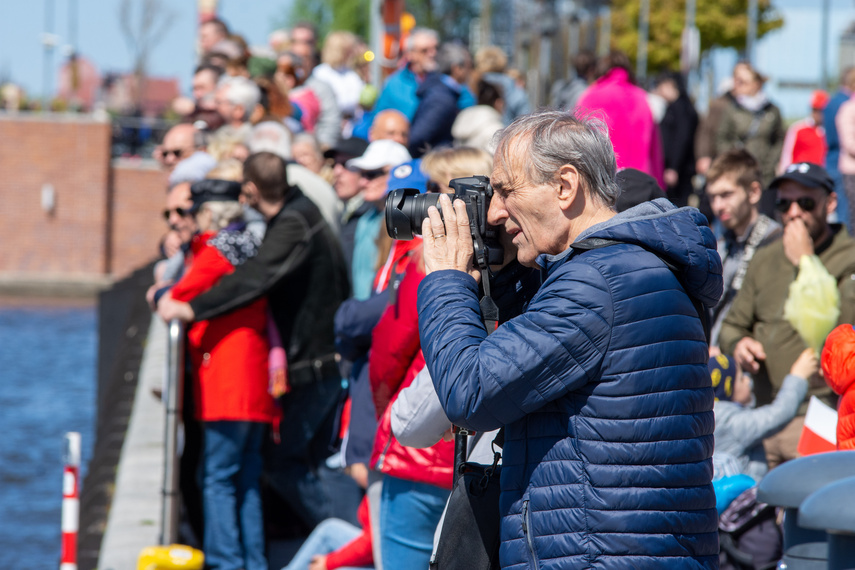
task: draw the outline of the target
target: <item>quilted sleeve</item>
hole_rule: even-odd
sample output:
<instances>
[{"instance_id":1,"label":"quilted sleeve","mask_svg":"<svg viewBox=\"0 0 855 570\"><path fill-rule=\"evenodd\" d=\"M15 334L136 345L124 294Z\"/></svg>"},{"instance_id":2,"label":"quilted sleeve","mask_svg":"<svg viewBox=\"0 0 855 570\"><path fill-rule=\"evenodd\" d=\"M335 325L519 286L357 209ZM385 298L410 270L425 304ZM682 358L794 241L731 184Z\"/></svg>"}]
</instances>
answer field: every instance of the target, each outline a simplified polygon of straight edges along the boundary
<instances>
[{"instance_id":1,"label":"quilted sleeve","mask_svg":"<svg viewBox=\"0 0 855 570\"><path fill-rule=\"evenodd\" d=\"M431 273L422 283L419 290L419 322L423 352L442 406L451 421L458 425L481 431L489 431L511 423L591 381L598 376L610 337L613 318L610 292L602 275L587 263L574 263L572 273L565 271L560 277L547 280L525 313L503 324L489 338L481 321L476 281L470 276L458 271L442 271Z\"/></svg>"}]
</instances>

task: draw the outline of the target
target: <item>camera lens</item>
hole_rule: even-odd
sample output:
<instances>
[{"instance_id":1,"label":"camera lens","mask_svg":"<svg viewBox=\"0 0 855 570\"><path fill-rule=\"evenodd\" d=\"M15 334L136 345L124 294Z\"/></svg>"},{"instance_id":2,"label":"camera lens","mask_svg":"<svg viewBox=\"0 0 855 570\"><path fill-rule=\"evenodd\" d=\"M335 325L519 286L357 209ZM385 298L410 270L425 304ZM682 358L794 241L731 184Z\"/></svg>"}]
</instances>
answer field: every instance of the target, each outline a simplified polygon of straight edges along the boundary
<instances>
[{"instance_id":1,"label":"camera lens","mask_svg":"<svg viewBox=\"0 0 855 570\"><path fill-rule=\"evenodd\" d=\"M412 240L415 235L421 235L422 221L428 217L428 207L437 206L440 194L421 194L417 189L405 188L392 191L387 197L385 211L386 230L391 238L399 240Z\"/></svg>"}]
</instances>

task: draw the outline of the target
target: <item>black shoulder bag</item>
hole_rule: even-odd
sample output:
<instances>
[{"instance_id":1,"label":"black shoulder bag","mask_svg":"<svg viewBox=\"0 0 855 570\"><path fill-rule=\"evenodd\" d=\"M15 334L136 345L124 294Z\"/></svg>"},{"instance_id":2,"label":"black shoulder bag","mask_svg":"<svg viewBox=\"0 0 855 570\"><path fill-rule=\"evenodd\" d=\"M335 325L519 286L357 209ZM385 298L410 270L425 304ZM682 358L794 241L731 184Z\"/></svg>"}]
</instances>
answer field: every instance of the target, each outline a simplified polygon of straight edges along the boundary
<instances>
[{"instance_id":1,"label":"black shoulder bag","mask_svg":"<svg viewBox=\"0 0 855 570\"><path fill-rule=\"evenodd\" d=\"M496 449L504 446L504 428L500 429L492 443L494 455L492 465L485 465L467 461L468 449L468 436L473 435L473 446L482 435L453 425L455 437L454 470L454 483L448 502L435 555L431 558L430 568L434 570L499 570L500 522L499 500L500 492L501 453ZM494 331L499 320L498 307L490 295L489 275L487 269L482 269L482 282L485 294L480 301L482 316L488 335Z\"/></svg>"}]
</instances>

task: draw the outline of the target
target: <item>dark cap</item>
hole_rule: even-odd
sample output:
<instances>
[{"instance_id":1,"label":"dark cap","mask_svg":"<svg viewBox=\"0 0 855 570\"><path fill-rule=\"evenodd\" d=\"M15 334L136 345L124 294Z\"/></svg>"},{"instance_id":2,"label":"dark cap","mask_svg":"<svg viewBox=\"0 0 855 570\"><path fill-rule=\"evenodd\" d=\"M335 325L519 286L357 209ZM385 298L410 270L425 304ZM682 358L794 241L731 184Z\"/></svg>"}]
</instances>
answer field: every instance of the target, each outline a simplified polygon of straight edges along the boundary
<instances>
[{"instance_id":1,"label":"dark cap","mask_svg":"<svg viewBox=\"0 0 855 570\"><path fill-rule=\"evenodd\" d=\"M369 143L363 139L356 137L349 138L339 141L334 147L327 150L323 153L325 158L334 158L338 155L345 155L348 159L362 156L368 146Z\"/></svg>"},{"instance_id":2,"label":"dark cap","mask_svg":"<svg viewBox=\"0 0 855 570\"><path fill-rule=\"evenodd\" d=\"M621 190L615 206L618 212L622 212L628 209L644 202L666 197L665 193L659 186L655 178L643 172L633 168L626 168L617 172L616 179L617 183Z\"/></svg>"},{"instance_id":3,"label":"dark cap","mask_svg":"<svg viewBox=\"0 0 855 570\"><path fill-rule=\"evenodd\" d=\"M189 211L194 212L205 202L224 201L238 201L241 193L241 184L238 182L216 179L205 179L191 184L191 198L193 205Z\"/></svg>"},{"instance_id":4,"label":"dark cap","mask_svg":"<svg viewBox=\"0 0 855 570\"><path fill-rule=\"evenodd\" d=\"M790 180L810 188L823 188L829 193L834 192L834 182L827 172L823 167L813 163L805 162L790 164L784 173L773 180L768 188L774 190L785 181Z\"/></svg>"}]
</instances>

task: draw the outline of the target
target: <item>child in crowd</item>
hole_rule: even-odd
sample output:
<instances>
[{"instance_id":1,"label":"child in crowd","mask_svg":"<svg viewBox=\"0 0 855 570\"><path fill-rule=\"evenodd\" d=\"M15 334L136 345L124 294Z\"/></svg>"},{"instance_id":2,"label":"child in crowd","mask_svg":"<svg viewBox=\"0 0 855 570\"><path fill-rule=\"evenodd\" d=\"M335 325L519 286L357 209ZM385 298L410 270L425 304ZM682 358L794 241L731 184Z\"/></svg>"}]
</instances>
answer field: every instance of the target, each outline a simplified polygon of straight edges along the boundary
<instances>
[{"instance_id":1,"label":"child in crowd","mask_svg":"<svg viewBox=\"0 0 855 570\"><path fill-rule=\"evenodd\" d=\"M762 441L786 426L795 415L806 394L808 387L807 379L818 372L818 361L813 349L805 349L795 362L772 403L758 408L754 408L753 381L750 375L743 372L733 358L725 355L718 355L711 358L708 365L716 398L714 406L715 422L714 480L739 474L748 475L757 483L766 473L768 469Z\"/></svg>"},{"instance_id":2,"label":"child in crowd","mask_svg":"<svg viewBox=\"0 0 855 570\"><path fill-rule=\"evenodd\" d=\"M855 328L849 324L842 324L835 328L827 338L822 352L821 361L825 379L828 384L838 395L842 396L838 410L837 439L837 447L841 450L855 450Z\"/></svg>"}]
</instances>

